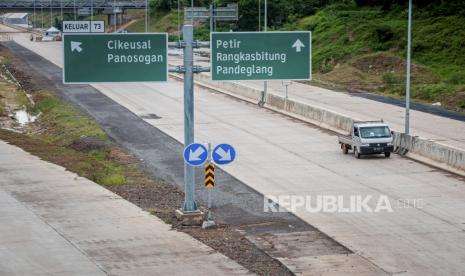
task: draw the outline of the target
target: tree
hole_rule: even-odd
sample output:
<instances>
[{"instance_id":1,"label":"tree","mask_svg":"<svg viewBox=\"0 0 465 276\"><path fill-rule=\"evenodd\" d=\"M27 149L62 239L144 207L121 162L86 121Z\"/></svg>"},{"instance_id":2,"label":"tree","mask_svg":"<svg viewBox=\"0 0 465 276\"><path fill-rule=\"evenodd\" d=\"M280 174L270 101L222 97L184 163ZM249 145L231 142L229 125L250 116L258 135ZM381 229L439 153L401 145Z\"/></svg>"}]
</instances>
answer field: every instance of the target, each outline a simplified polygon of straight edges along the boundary
<instances>
[{"instance_id":1,"label":"tree","mask_svg":"<svg viewBox=\"0 0 465 276\"><path fill-rule=\"evenodd\" d=\"M176 7L177 9L177 1L171 0L151 0L150 3L150 9L152 13L157 14L164 14L168 12L172 9Z\"/></svg>"},{"instance_id":2,"label":"tree","mask_svg":"<svg viewBox=\"0 0 465 276\"><path fill-rule=\"evenodd\" d=\"M339 2L345 2L348 0L268 0L268 26L280 26L288 21L289 16L293 15L299 17L311 15L315 13L319 9L329 4ZM259 0L239 0L239 9L240 19L238 25L240 30L258 30L258 14L259 6L258 8ZM265 0L261 0L262 24L263 26L264 4ZM227 4L226 0L220 0L219 4Z\"/></svg>"},{"instance_id":3,"label":"tree","mask_svg":"<svg viewBox=\"0 0 465 276\"><path fill-rule=\"evenodd\" d=\"M54 27L60 30L61 32L62 30L62 22L60 20L59 21L57 17L55 17L54 22Z\"/></svg>"}]
</instances>

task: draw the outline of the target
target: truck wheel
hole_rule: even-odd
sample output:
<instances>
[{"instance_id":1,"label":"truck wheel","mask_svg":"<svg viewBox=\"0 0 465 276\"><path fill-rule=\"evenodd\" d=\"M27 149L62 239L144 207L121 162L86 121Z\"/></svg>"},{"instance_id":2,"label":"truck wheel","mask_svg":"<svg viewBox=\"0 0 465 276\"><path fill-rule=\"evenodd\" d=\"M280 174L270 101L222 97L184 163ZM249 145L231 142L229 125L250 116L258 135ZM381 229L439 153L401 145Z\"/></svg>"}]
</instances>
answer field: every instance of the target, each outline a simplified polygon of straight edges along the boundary
<instances>
[{"instance_id":1,"label":"truck wheel","mask_svg":"<svg viewBox=\"0 0 465 276\"><path fill-rule=\"evenodd\" d=\"M354 147L354 156L358 159L360 159L360 154L357 149L358 148Z\"/></svg>"},{"instance_id":2,"label":"truck wheel","mask_svg":"<svg viewBox=\"0 0 465 276\"><path fill-rule=\"evenodd\" d=\"M389 158L391 154L390 152L385 152L384 154L386 158Z\"/></svg>"},{"instance_id":3,"label":"truck wheel","mask_svg":"<svg viewBox=\"0 0 465 276\"><path fill-rule=\"evenodd\" d=\"M343 154L348 154L348 148L346 144L341 144L341 148L343 152Z\"/></svg>"}]
</instances>

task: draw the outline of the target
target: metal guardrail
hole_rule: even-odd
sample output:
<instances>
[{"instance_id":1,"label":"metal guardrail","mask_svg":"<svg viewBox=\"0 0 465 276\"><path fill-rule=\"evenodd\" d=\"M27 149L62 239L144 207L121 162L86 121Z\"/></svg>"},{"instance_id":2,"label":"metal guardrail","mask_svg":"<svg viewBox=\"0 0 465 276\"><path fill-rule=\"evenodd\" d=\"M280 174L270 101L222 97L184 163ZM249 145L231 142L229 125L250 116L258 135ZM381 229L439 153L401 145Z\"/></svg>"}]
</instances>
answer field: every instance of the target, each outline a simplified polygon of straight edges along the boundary
<instances>
[{"instance_id":1,"label":"metal guardrail","mask_svg":"<svg viewBox=\"0 0 465 276\"><path fill-rule=\"evenodd\" d=\"M20 0L0 0L0 9L25 9L44 8L60 9L62 8L84 8L92 6L97 9L111 8L116 7L125 8L140 9L145 8L145 0L122 1L104 0L62 0Z\"/></svg>"}]
</instances>

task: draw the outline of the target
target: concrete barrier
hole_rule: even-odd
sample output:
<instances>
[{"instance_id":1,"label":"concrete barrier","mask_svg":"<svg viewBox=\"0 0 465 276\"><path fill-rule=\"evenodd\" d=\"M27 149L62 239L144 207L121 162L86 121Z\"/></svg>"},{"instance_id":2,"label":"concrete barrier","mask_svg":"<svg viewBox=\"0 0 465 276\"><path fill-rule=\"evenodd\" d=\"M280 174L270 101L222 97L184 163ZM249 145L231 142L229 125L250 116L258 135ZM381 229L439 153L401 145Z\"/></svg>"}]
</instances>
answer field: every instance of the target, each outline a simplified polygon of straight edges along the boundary
<instances>
[{"instance_id":1,"label":"concrete barrier","mask_svg":"<svg viewBox=\"0 0 465 276\"><path fill-rule=\"evenodd\" d=\"M400 154L406 154L412 158L439 168L447 170L465 176L465 151L460 149L441 144L437 142L418 137L414 137L396 132L394 135L394 143ZM358 120L357 118L353 118L324 108L290 99L286 99L278 95L267 93L264 107L311 123L326 129L342 134L349 134L354 120ZM210 80L209 75L205 74L195 74L195 79L196 83L205 87L254 103L258 103L262 99L263 91L246 85L232 82L214 82Z\"/></svg>"},{"instance_id":2,"label":"concrete barrier","mask_svg":"<svg viewBox=\"0 0 465 276\"><path fill-rule=\"evenodd\" d=\"M437 142L419 137L407 135L402 133L395 133L394 141L395 146L401 150L406 150L406 154L418 160L426 162L425 158L435 162L433 165L458 173L462 175L465 174L465 151L460 149L441 144Z\"/></svg>"},{"instance_id":3,"label":"concrete barrier","mask_svg":"<svg viewBox=\"0 0 465 276\"><path fill-rule=\"evenodd\" d=\"M322 127L344 135L349 134L353 123L353 118L351 118L342 114L319 107L314 106L301 102L284 98L280 96L272 94L267 94L265 107L273 110L282 111L294 117L298 116L301 119Z\"/></svg>"},{"instance_id":4,"label":"concrete barrier","mask_svg":"<svg viewBox=\"0 0 465 276\"><path fill-rule=\"evenodd\" d=\"M194 74L194 79L202 84L206 84L213 88L218 88L226 92L230 92L228 94L239 96L242 98L247 99L252 102L257 103L261 100L262 95L262 91L251 87L245 86L245 85L233 82L216 82L211 81L209 75L205 74Z\"/></svg>"},{"instance_id":5,"label":"concrete barrier","mask_svg":"<svg viewBox=\"0 0 465 276\"><path fill-rule=\"evenodd\" d=\"M286 114L336 132L342 134L349 134L352 125L353 119L342 114L319 107L314 106L301 102L283 98L285 97L269 93L266 95L265 106L266 108ZM253 103L257 103L261 100L263 91L246 85L232 82L221 82L211 81L207 74L196 74L195 79L199 84L207 86L208 88L217 89L227 94L241 98Z\"/></svg>"}]
</instances>

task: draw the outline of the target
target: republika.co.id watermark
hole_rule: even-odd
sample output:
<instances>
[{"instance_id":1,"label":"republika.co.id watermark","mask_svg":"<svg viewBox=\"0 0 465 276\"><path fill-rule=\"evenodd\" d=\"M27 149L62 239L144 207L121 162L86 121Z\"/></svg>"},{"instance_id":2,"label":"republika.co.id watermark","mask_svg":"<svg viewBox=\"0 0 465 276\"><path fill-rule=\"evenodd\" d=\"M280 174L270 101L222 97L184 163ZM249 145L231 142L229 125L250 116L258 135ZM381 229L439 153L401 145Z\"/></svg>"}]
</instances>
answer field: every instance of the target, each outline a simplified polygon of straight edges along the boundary
<instances>
[{"instance_id":1,"label":"republika.co.id watermark","mask_svg":"<svg viewBox=\"0 0 465 276\"><path fill-rule=\"evenodd\" d=\"M360 213L364 212L369 213L392 212L396 209L419 208L424 208L424 203L423 199L394 199L390 198L386 195L317 195L313 196L291 195L266 195L264 198L264 212L294 212L302 210L313 213L323 212L330 213Z\"/></svg>"}]
</instances>

